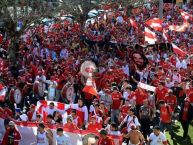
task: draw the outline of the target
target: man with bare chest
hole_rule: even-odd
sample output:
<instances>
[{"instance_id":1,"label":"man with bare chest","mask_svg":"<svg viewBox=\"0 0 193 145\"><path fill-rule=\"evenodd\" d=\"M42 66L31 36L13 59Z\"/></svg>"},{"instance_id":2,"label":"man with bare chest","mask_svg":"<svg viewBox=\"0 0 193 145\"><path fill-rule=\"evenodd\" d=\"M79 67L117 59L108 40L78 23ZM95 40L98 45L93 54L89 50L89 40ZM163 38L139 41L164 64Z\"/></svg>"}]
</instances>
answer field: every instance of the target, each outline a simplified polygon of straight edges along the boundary
<instances>
[{"instance_id":1,"label":"man with bare chest","mask_svg":"<svg viewBox=\"0 0 193 145\"><path fill-rule=\"evenodd\" d=\"M144 137L140 131L136 129L136 127L137 126L133 125L132 124L131 131L128 131L130 132L123 137L130 139L129 140L129 141L128 145L142 145L144 142Z\"/></svg>"}]
</instances>

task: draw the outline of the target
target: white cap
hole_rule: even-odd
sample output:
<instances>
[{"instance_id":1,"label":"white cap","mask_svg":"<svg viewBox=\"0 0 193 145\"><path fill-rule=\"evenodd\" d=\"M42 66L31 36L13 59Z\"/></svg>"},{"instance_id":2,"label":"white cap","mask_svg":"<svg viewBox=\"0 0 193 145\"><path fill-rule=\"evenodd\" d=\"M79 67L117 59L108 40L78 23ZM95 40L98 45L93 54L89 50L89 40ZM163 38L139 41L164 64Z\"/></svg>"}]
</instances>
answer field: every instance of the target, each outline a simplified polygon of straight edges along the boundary
<instances>
[{"instance_id":1,"label":"white cap","mask_svg":"<svg viewBox=\"0 0 193 145\"><path fill-rule=\"evenodd\" d=\"M14 126L16 124L12 121L10 121L9 124L10 126Z\"/></svg>"}]
</instances>

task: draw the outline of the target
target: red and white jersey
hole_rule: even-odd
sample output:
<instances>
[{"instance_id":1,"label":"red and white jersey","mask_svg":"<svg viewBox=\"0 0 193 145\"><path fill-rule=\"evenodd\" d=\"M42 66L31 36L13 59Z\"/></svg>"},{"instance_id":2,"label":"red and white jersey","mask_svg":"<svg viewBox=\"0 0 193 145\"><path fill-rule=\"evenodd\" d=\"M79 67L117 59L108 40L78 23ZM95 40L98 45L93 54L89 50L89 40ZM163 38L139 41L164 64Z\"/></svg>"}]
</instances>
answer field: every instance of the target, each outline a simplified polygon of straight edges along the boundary
<instances>
[{"instance_id":1,"label":"red and white jersey","mask_svg":"<svg viewBox=\"0 0 193 145\"><path fill-rule=\"evenodd\" d=\"M72 122L78 127L82 126L82 122L83 123L79 116L78 115L75 119L74 117Z\"/></svg>"},{"instance_id":2,"label":"red and white jersey","mask_svg":"<svg viewBox=\"0 0 193 145\"><path fill-rule=\"evenodd\" d=\"M82 122L86 122L84 121L88 122L88 110L86 106L81 107L80 108L78 104L71 104L71 108L74 109L76 109L77 113L77 114L81 119Z\"/></svg>"},{"instance_id":3,"label":"red and white jersey","mask_svg":"<svg viewBox=\"0 0 193 145\"><path fill-rule=\"evenodd\" d=\"M27 114L29 122L30 121L36 121L36 113L37 115L36 111L32 112L30 110Z\"/></svg>"}]
</instances>

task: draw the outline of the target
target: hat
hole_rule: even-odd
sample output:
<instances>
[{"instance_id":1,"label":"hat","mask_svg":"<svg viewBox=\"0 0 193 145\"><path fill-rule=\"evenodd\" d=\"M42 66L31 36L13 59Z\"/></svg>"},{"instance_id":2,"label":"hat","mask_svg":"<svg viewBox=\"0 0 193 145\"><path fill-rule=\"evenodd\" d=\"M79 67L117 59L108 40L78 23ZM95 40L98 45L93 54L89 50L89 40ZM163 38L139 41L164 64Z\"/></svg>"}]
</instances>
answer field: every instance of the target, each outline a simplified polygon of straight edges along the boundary
<instances>
[{"instance_id":1,"label":"hat","mask_svg":"<svg viewBox=\"0 0 193 145\"><path fill-rule=\"evenodd\" d=\"M104 101L100 101L100 104L104 104Z\"/></svg>"},{"instance_id":2,"label":"hat","mask_svg":"<svg viewBox=\"0 0 193 145\"><path fill-rule=\"evenodd\" d=\"M9 124L9 126L14 126L16 124L12 121L10 121Z\"/></svg>"},{"instance_id":3,"label":"hat","mask_svg":"<svg viewBox=\"0 0 193 145\"><path fill-rule=\"evenodd\" d=\"M31 108L35 109L36 106L33 104L31 104L30 107Z\"/></svg>"},{"instance_id":4,"label":"hat","mask_svg":"<svg viewBox=\"0 0 193 145\"><path fill-rule=\"evenodd\" d=\"M107 135L107 131L104 129L103 128L100 132L100 134Z\"/></svg>"}]
</instances>

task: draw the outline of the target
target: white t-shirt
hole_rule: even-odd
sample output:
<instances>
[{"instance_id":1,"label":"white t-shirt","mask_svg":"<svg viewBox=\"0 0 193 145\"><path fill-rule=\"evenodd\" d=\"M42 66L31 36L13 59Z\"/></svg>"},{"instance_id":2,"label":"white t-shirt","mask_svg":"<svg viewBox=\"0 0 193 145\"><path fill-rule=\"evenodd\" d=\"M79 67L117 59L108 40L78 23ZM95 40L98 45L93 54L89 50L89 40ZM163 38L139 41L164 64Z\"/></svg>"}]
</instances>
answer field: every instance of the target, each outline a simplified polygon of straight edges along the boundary
<instances>
[{"instance_id":1,"label":"white t-shirt","mask_svg":"<svg viewBox=\"0 0 193 145\"><path fill-rule=\"evenodd\" d=\"M70 139L69 136L65 135L61 135L63 136L57 136L56 141L57 139L57 145L73 145L70 143Z\"/></svg>"},{"instance_id":2,"label":"white t-shirt","mask_svg":"<svg viewBox=\"0 0 193 145\"><path fill-rule=\"evenodd\" d=\"M167 141L167 140L165 135L161 132L160 133L157 137L154 133L151 133L149 139L150 141L151 139L150 145L165 145L162 143Z\"/></svg>"}]
</instances>

